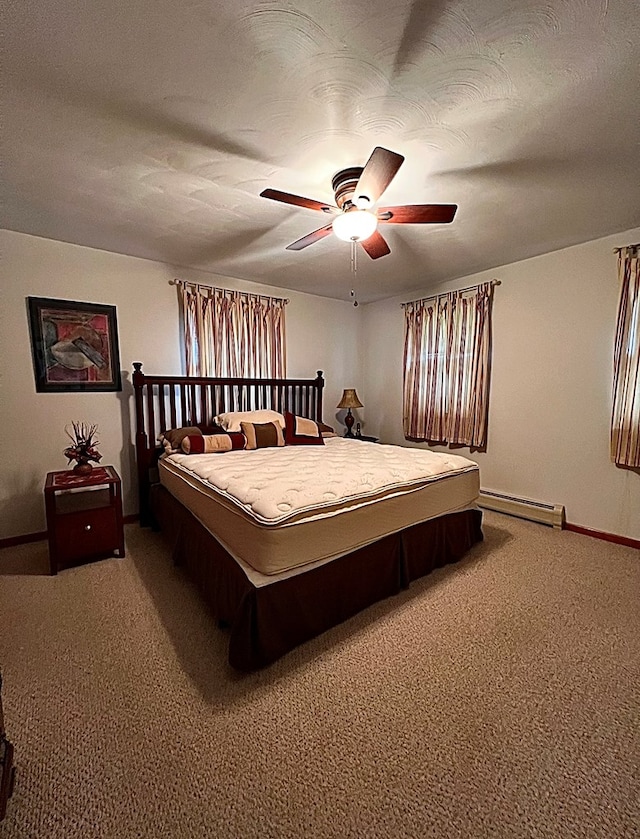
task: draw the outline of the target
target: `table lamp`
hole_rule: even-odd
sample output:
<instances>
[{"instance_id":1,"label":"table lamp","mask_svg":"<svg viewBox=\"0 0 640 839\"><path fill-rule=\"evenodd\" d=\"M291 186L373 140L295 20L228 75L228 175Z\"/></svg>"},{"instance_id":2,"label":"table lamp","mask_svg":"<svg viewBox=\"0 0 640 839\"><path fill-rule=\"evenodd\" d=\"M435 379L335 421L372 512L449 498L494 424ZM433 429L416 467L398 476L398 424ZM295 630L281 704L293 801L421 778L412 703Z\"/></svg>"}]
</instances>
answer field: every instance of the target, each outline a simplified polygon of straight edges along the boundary
<instances>
[{"instance_id":1,"label":"table lamp","mask_svg":"<svg viewBox=\"0 0 640 839\"><path fill-rule=\"evenodd\" d=\"M341 399L336 408L348 409L347 415L346 415L344 420L347 430L345 436L352 437L352 429L354 422L354 418L351 412L351 408L360 408L364 406L358 399L355 388L343 389L343 394Z\"/></svg>"}]
</instances>

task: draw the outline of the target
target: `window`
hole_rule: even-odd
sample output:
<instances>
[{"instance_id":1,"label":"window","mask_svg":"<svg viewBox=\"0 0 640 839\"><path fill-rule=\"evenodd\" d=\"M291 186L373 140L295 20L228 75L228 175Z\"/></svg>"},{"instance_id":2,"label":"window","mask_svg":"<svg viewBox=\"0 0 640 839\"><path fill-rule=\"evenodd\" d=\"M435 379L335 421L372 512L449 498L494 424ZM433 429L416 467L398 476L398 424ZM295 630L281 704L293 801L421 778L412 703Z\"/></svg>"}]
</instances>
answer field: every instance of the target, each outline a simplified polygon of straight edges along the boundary
<instances>
[{"instance_id":1,"label":"window","mask_svg":"<svg viewBox=\"0 0 640 839\"><path fill-rule=\"evenodd\" d=\"M486 448L491 348L491 319L494 282L475 287L405 304L404 397L404 432L407 439L437 443L461 444L476 448Z\"/></svg>"},{"instance_id":2,"label":"window","mask_svg":"<svg viewBox=\"0 0 640 839\"><path fill-rule=\"evenodd\" d=\"M216 377L280 378L286 375L285 312L287 300L192 284L179 281L178 286L181 297L187 374L191 376Z\"/></svg>"},{"instance_id":3,"label":"window","mask_svg":"<svg viewBox=\"0 0 640 839\"><path fill-rule=\"evenodd\" d=\"M620 466L640 467L640 265L638 257L640 246L636 245L620 250L618 256L618 273L621 284L614 354L613 387L613 404L611 428L611 453L613 461Z\"/></svg>"}]
</instances>

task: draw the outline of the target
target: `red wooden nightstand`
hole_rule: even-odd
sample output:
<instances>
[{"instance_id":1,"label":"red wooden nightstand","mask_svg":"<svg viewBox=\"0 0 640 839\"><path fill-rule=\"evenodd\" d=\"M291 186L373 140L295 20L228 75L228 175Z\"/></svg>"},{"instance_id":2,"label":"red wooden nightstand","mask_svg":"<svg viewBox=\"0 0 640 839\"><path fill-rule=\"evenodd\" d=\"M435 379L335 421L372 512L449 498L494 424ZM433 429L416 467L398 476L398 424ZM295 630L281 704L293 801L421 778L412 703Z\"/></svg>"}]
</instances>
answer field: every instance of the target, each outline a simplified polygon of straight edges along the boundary
<instances>
[{"instance_id":1,"label":"red wooden nightstand","mask_svg":"<svg viewBox=\"0 0 640 839\"><path fill-rule=\"evenodd\" d=\"M47 474L44 490L50 557L50 574L55 575L59 570L93 560L113 556L125 557L122 509L121 479L113 466L95 467L89 475L79 476L71 470L51 472Z\"/></svg>"}]
</instances>

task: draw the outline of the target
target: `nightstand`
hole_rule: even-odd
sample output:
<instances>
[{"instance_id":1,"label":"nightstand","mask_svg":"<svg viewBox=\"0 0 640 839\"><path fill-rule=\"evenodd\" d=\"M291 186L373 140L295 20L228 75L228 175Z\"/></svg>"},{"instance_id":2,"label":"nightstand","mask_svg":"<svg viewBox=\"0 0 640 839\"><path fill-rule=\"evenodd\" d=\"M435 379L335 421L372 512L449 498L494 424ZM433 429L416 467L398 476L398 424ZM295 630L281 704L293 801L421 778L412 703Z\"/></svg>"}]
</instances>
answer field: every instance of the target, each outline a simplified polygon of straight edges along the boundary
<instances>
[{"instance_id":1,"label":"nightstand","mask_svg":"<svg viewBox=\"0 0 640 839\"><path fill-rule=\"evenodd\" d=\"M345 435L345 439L350 439L369 442L378 443L380 439L374 436L358 435Z\"/></svg>"},{"instance_id":2,"label":"nightstand","mask_svg":"<svg viewBox=\"0 0 640 839\"><path fill-rule=\"evenodd\" d=\"M110 556L125 557L123 524L121 480L113 466L95 467L88 475L78 475L71 470L67 470L48 473L44 489L50 560L50 572L53 576L61 569Z\"/></svg>"}]
</instances>

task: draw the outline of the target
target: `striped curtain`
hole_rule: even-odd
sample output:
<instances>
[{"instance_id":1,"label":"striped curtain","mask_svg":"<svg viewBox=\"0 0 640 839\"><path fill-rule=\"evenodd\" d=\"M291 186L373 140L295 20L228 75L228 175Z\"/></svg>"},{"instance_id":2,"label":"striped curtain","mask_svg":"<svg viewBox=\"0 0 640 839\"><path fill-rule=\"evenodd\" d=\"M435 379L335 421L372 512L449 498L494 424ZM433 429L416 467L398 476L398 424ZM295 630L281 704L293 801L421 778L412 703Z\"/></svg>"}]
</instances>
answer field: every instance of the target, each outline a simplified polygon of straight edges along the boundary
<instances>
[{"instance_id":1,"label":"striped curtain","mask_svg":"<svg viewBox=\"0 0 640 839\"><path fill-rule=\"evenodd\" d=\"M269 297L177 281L181 297L186 355L187 375L210 377L280 378L286 375L285 299Z\"/></svg>"},{"instance_id":2,"label":"striped curtain","mask_svg":"<svg viewBox=\"0 0 640 839\"><path fill-rule=\"evenodd\" d=\"M494 283L489 282L468 290L454 292L405 304L404 391L404 434L407 439L437 443L461 444L476 448L486 448L491 351L491 319Z\"/></svg>"},{"instance_id":3,"label":"striped curtain","mask_svg":"<svg viewBox=\"0 0 640 839\"><path fill-rule=\"evenodd\" d=\"M635 245L618 251L618 272L621 285L614 353L613 392L613 405L611 429L611 453L613 461L620 466L640 467L640 273L639 256L640 246Z\"/></svg>"}]
</instances>

